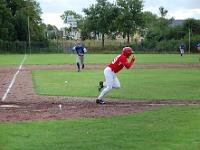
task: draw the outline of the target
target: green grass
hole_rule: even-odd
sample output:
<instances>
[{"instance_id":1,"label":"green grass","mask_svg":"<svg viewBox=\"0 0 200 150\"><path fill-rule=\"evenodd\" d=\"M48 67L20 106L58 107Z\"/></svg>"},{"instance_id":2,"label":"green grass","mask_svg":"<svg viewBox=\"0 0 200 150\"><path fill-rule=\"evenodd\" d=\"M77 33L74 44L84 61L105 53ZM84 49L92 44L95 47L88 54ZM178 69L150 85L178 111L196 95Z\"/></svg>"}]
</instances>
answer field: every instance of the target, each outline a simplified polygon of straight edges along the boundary
<instances>
[{"instance_id":1,"label":"green grass","mask_svg":"<svg viewBox=\"0 0 200 150\"><path fill-rule=\"evenodd\" d=\"M20 64L24 57L24 55L19 55L21 54L17 55L12 54L14 55L1 55L0 53L0 65L6 65L13 64L17 65L15 64Z\"/></svg>"},{"instance_id":2,"label":"green grass","mask_svg":"<svg viewBox=\"0 0 200 150\"><path fill-rule=\"evenodd\" d=\"M199 63L199 58L200 56L196 54L197 55L191 54L187 54L182 56L182 57L178 54L137 54L139 55L135 55L137 56L137 60L136 63Z\"/></svg>"},{"instance_id":3,"label":"green grass","mask_svg":"<svg viewBox=\"0 0 200 150\"><path fill-rule=\"evenodd\" d=\"M140 69L124 70L117 75L121 83L121 88L117 90L114 89L106 96L111 98L134 99L158 100L162 99L195 100L200 100L200 69L196 68L192 68L176 69ZM75 71L55 70L36 70L32 72L33 76L33 80L35 89L38 94L49 95L61 95L72 96L97 97L98 93L96 88L99 81L104 79L103 70L85 70L79 73ZM66 80L69 83L65 83Z\"/></svg>"},{"instance_id":4,"label":"green grass","mask_svg":"<svg viewBox=\"0 0 200 150\"><path fill-rule=\"evenodd\" d=\"M200 108L196 106L183 106L181 107L170 107L157 109L150 111L133 115L104 118L90 119L80 119L53 121L47 121L23 123L12 123L0 124L0 150L41 150L47 149L50 150L75 150L79 149L84 150L133 150L133 149L138 150L200 150Z\"/></svg>"},{"instance_id":5,"label":"green grass","mask_svg":"<svg viewBox=\"0 0 200 150\"><path fill-rule=\"evenodd\" d=\"M0 123L0 150L42 150L46 149L51 150L61 150L66 149L73 150L77 149L86 150L133 150L200 150L200 108L197 106L182 106L180 107L169 107L157 109L150 111L133 115L104 118L88 119L75 119L51 121L47 121L20 123ZM142 69L124 70L118 74L122 87L118 90L112 90L107 97L113 98L132 99L144 99L148 100L157 99L177 99L186 100L184 99L200 100L200 72L199 68L186 68L184 69ZM38 94L53 95L86 96L96 97L98 93L96 90L96 85L98 81L104 79L103 70L85 70L79 73L75 71L57 70L33 70L33 77L34 87ZM197 63L199 55L186 55L182 58L178 55L155 55L137 55L137 63ZM75 60L75 55L52 54L44 55L29 55L25 64L74 64ZM86 55L86 63L108 63L115 55ZM21 61L25 55L0 55L0 64L20 64ZM63 82L68 80L68 84Z\"/></svg>"},{"instance_id":6,"label":"green grass","mask_svg":"<svg viewBox=\"0 0 200 150\"><path fill-rule=\"evenodd\" d=\"M182 57L178 54L138 54L137 53L136 58L137 56L136 63L140 64L143 63L199 63L199 55L197 54L189 54L185 55ZM32 55L28 55L27 60L26 58L25 64L75 64L76 59L76 55L74 54L30 54ZM110 63L113 58L119 54L89 54L85 55L85 63L88 64L105 64ZM24 56L25 55L0 55L0 63L1 65L8 64L19 64L22 60Z\"/></svg>"}]
</instances>

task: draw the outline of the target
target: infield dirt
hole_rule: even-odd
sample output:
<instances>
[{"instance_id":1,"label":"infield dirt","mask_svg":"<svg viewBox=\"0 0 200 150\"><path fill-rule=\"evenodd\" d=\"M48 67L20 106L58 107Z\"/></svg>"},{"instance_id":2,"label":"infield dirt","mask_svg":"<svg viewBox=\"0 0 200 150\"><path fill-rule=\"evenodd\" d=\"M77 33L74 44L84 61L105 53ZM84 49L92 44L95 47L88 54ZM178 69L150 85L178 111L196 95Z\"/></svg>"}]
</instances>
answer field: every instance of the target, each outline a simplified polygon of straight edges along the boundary
<instances>
[{"instance_id":1,"label":"infield dirt","mask_svg":"<svg viewBox=\"0 0 200 150\"><path fill-rule=\"evenodd\" d=\"M32 78L31 71L35 69L73 69L76 67L73 65L24 65L18 76L5 101L0 101L0 122L16 122L20 121L43 120L51 120L73 118L85 118L104 117L120 115L142 112L148 110L169 105L175 105L179 106L186 105L200 105L200 101L190 101L192 100L184 101L165 100L155 101L130 100L114 99L106 99L107 104L103 105L97 105L95 102L95 98L87 97L78 97L56 96L41 96L36 94L33 89L32 84ZM8 87L18 67L9 65L7 66L0 66L0 98L2 98ZM137 68L171 68L196 67L200 68L200 64L139 64L134 66ZM97 65L99 64L91 64L86 66L88 70L89 69L103 69L105 66L105 64Z\"/></svg>"}]
</instances>

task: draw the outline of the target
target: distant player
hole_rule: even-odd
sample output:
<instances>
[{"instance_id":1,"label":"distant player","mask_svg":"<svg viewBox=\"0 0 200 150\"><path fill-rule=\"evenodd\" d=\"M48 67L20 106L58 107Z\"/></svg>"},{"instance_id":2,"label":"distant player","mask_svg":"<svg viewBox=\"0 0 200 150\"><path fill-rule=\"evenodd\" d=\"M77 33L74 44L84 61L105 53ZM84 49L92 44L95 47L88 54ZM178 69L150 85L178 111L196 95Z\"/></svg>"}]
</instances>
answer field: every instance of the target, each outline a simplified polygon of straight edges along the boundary
<instances>
[{"instance_id":1,"label":"distant player","mask_svg":"<svg viewBox=\"0 0 200 150\"><path fill-rule=\"evenodd\" d=\"M196 45L197 47L197 49L200 53L200 43L197 43ZM199 63L200 61L200 56L199 58Z\"/></svg>"},{"instance_id":2,"label":"distant player","mask_svg":"<svg viewBox=\"0 0 200 150\"><path fill-rule=\"evenodd\" d=\"M182 43L179 48L181 56L183 56L185 49L185 45Z\"/></svg>"},{"instance_id":3,"label":"distant player","mask_svg":"<svg viewBox=\"0 0 200 150\"><path fill-rule=\"evenodd\" d=\"M116 73L118 73L124 67L128 69L132 68L131 67L134 63L135 59L134 55L133 56L130 61L131 62L128 62L128 58L132 55L130 54L135 54L133 53L135 52L131 50L133 49L129 47L124 47L121 54L115 57L112 61L104 70L105 82L101 81L100 80L98 89L100 92L103 88L103 90L98 97L96 101L97 104L105 104L103 97L113 88L120 88L120 83L116 75Z\"/></svg>"},{"instance_id":4,"label":"distant player","mask_svg":"<svg viewBox=\"0 0 200 150\"><path fill-rule=\"evenodd\" d=\"M75 50L77 55L76 59L77 71L80 72L80 68L84 69L85 66L84 61L84 56L87 51L87 49L83 46L79 40L77 40L77 42L73 49Z\"/></svg>"}]
</instances>

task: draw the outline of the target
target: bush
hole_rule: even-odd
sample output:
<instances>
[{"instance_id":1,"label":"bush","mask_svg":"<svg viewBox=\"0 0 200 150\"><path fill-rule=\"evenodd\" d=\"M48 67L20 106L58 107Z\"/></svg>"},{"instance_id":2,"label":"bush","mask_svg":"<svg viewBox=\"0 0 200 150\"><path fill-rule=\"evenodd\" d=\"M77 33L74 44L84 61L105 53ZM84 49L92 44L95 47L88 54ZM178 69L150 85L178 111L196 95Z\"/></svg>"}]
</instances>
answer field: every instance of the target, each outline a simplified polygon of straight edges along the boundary
<instances>
[{"instance_id":1,"label":"bush","mask_svg":"<svg viewBox=\"0 0 200 150\"><path fill-rule=\"evenodd\" d=\"M200 43L200 35L191 35L190 40L191 46L190 44L191 48L191 50L190 48L191 52L197 53L195 52L199 52L197 50L196 43ZM184 37L184 41L188 41L186 42L188 43L189 36L188 34ZM189 49L189 44L188 44L187 45L187 49Z\"/></svg>"},{"instance_id":2,"label":"bush","mask_svg":"<svg viewBox=\"0 0 200 150\"><path fill-rule=\"evenodd\" d=\"M161 41L156 44L156 48L154 49L157 49L158 52L173 53L179 51L179 47L180 43L179 40L163 40L165 41Z\"/></svg>"}]
</instances>

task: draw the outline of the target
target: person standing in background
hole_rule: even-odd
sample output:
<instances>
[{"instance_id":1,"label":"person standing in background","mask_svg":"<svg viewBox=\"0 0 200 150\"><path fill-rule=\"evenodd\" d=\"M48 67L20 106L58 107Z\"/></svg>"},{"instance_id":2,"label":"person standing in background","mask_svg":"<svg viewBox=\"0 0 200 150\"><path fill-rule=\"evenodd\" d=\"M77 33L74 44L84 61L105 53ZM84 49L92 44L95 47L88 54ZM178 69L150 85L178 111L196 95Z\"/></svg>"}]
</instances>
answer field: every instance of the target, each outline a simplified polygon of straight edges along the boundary
<instances>
[{"instance_id":1,"label":"person standing in background","mask_svg":"<svg viewBox=\"0 0 200 150\"><path fill-rule=\"evenodd\" d=\"M200 43L197 43L196 45L197 47L197 49L200 53ZM200 61L200 56L199 58L199 63Z\"/></svg>"},{"instance_id":2,"label":"person standing in background","mask_svg":"<svg viewBox=\"0 0 200 150\"><path fill-rule=\"evenodd\" d=\"M81 40L77 40L76 43L76 44L73 49L76 51L77 56L76 57L76 61L77 71L80 72L80 69L84 69L85 67L84 60L84 56L87 51L87 50L84 46L80 41Z\"/></svg>"},{"instance_id":3,"label":"person standing in background","mask_svg":"<svg viewBox=\"0 0 200 150\"><path fill-rule=\"evenodd\" d=\"M185 45L182 43L179 48L181 56L183 56L185 49Z\"/></svg>"}]
</instances>

